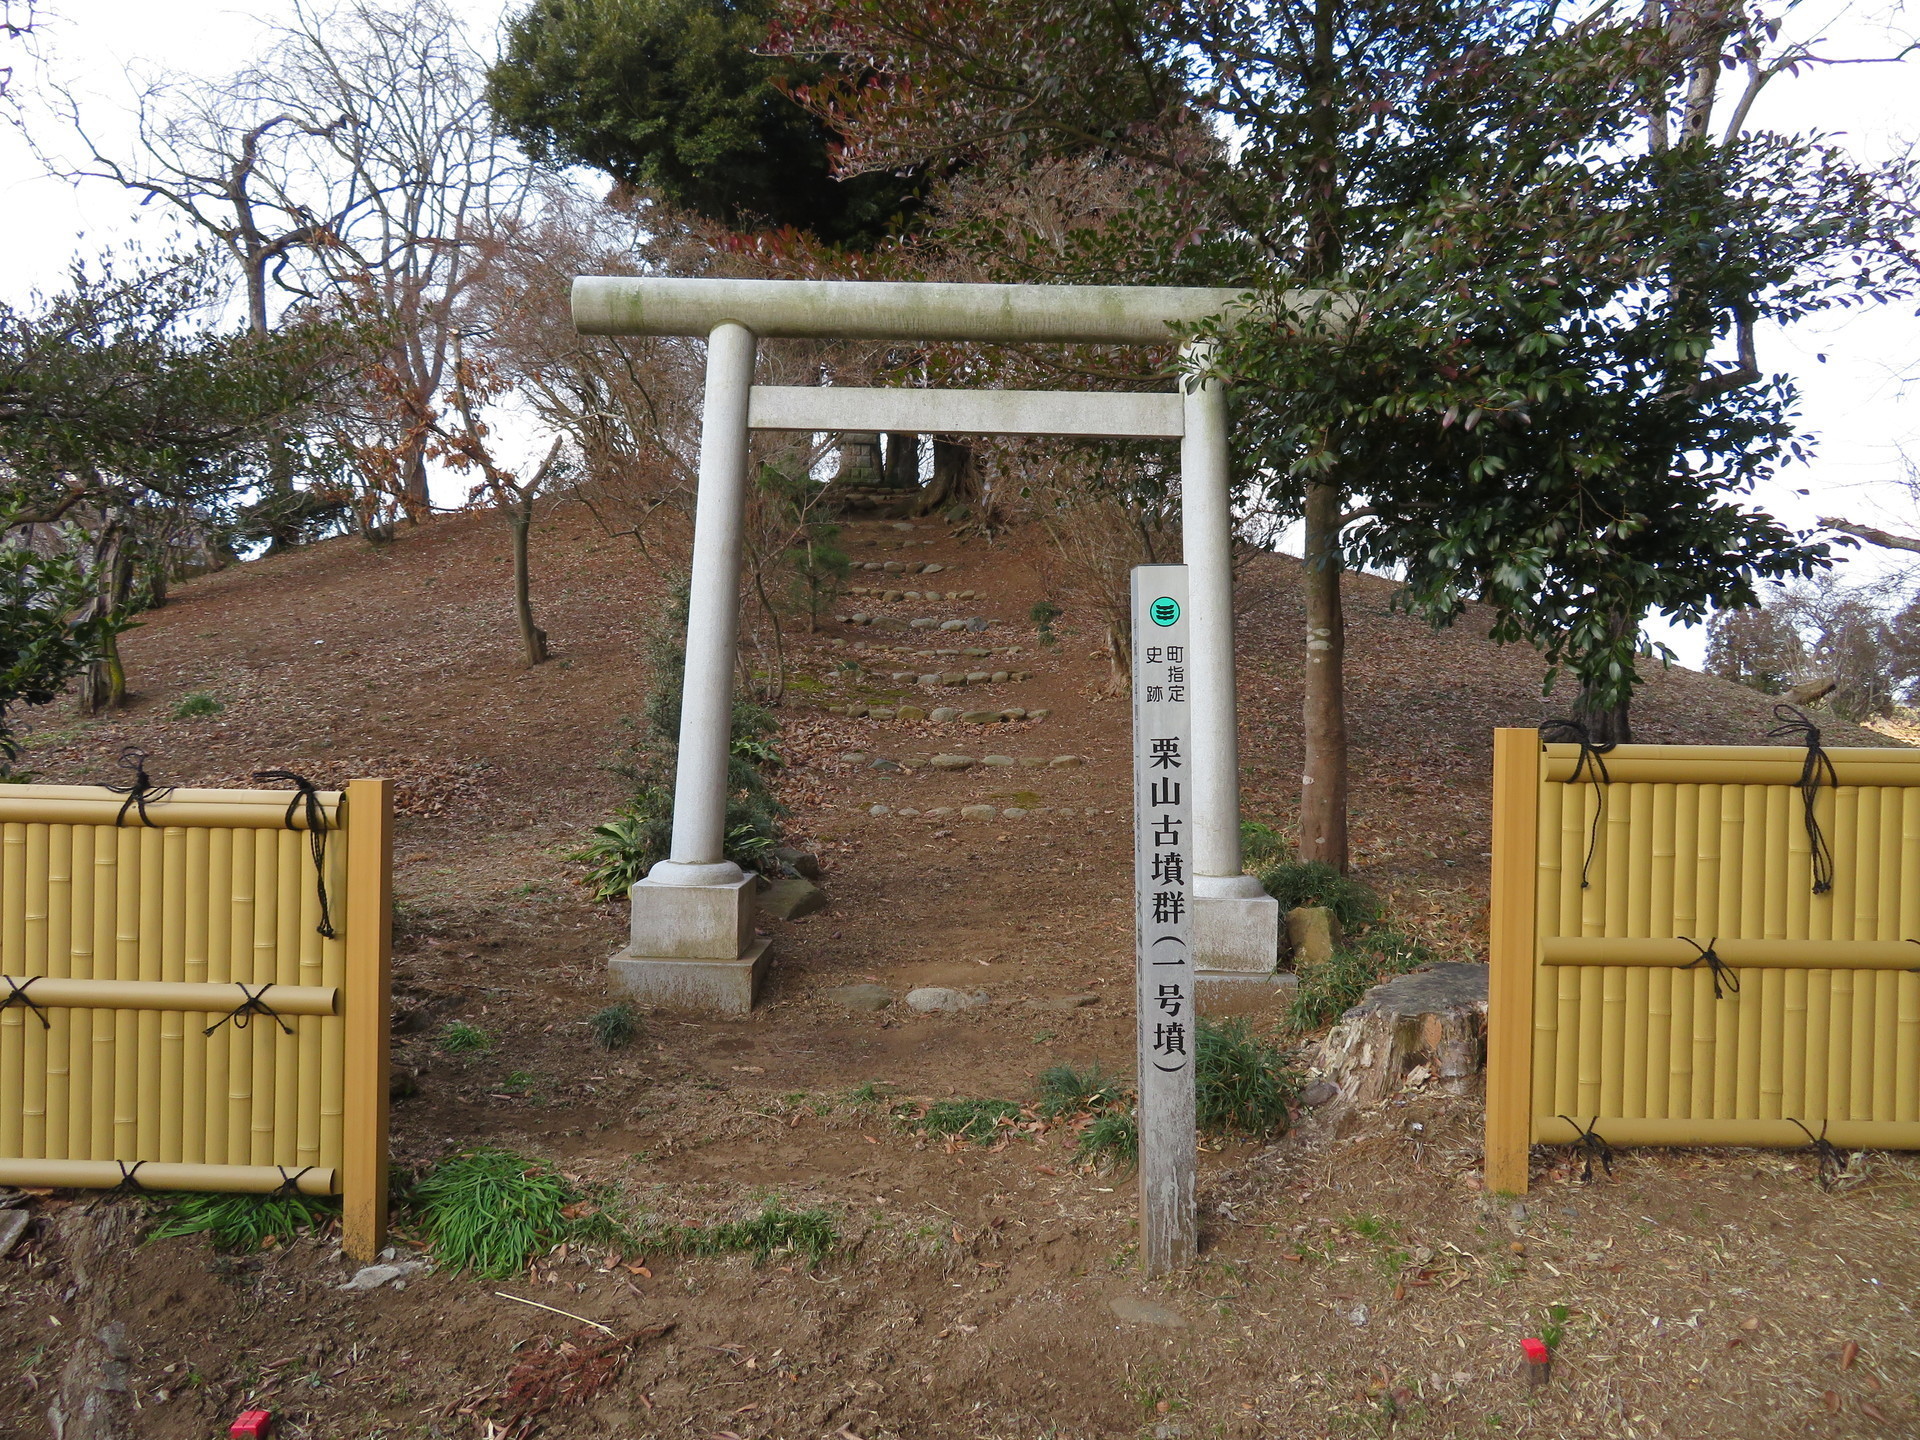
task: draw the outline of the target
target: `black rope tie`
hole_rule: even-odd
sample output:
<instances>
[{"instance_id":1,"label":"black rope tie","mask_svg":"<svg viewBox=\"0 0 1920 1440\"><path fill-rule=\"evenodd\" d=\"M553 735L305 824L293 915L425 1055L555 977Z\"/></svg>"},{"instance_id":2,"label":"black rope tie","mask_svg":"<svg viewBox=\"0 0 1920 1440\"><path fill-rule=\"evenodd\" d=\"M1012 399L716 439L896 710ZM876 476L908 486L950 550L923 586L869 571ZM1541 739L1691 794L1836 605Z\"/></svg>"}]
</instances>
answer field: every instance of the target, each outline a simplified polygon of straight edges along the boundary
<instances>
[{"instance_id":1,"label":"black rope tie","mask_svg":"<svg viewBox=\"0 0 1920 1440\"><path fill-rule=\"evenodd\" d=\"M325 863L328 829L325 811L314 782L299 774L288 770L270 770L253 773L254 781L292 783L297 791L290 801L284 822L287 829L293 829L303 803L311 853L315 867L320 917L317 933L328 939L338 938L330 916L330 904L326 886Z\"/></svg>"},{"instance_id":2,"label":"black rope tie","mask_svg":"<svg viewBox=\"0 0 1920 1440\"><path fill-rule=\"evenodd\" d=\"M231 1021L235 1030L246 1030L255 1014L274 1020L289 1037L296 1033L280 1014L265 1003L263 997L273 986L273 981L261 985L257 991L250 991L244 983L236 982L245 997L244 1002L203 1030L203 1035L210 1037L221 1026Z\"/></svg>"},{"instance_id":3,"label":"black rope tie","mask_svg":"<svg viewBox=\"0 0 1920 1440\"><path fill-rule=\"evenodd\" d=\"M282 1198L298 1195L298 1183L302 1177L313 1170L315 1166L305 1166L290 1174L285 1167L276 1167L281 1177L281 1183L271 1194L269 1198Z\"/></svg>"},{"instance_id":4,"label":"black rope tie","mask_svg":"<svg viewBox=\"0 0 1920 1440\"><path fill-rule=\"evenodd\" d=\"M1676 937L1692 946L1698 952L1697 959L1678 968L1686 970L1696 969L1705 964L1711 972L1715 999L1723 999L1725 993L1739 993L1740 984L1737 972L1715 953L1716 938L1703 947L1688 936Z\"/></svg>"},{"instance_id":5,"label":"black rope tie","mask_svg":"<svg viewBox=\"0 0 1920 1440\"><path fill-rule=\"evenodd\" d=\"M116 762L119 768L131 771L134 777L130 784L104 786L110 792L123 794L127 797L116 817L115 826L125 826L129 810L137 810L141 825L157 829L146 811L149 802L165 801L173 792L175 787L154 785L145 768L145 762L151 754L138 746L126 746Z\"/></svg>"},{"instance_id":6,"label":"black rope tie","mask_svg":"<svg viewBox=\"0 0 1920 1440\"><path fill-rule=\"evenodd\" d=\"M41 1019L43 1029L51 1029L50 1021L45 1011L27 992L39 977L30 977L24 980L18 980L10 976L0 976L8 987L8 994L0 1000L0 1011L19 1003Z\"/></svg>"},{"instance_id":7,"label":"black rope tie","mask_svg":"<svg viewBox=\"0 0 1920 1440\"><path fill-rule=\"evenodd\" d=\"M1606 791L1611 779L1602 756L1616 747L1614 742L1594 743L1586 724L1573 718L1547 721L1538 728L1542 741L1549 743L1576 743L1580 747L1575 767L1567 783L1579 783L1584 775L1596 786L1596 806L1581 874L1581 889L1590 888L1589 873L1597 848Z\"/></svg>"},{"instance_id":8,"label":"black rope tie","mask_svg":"<svg viewBox=\"0 0 1920 1440\"><path fill-rule=\"evenodd\" d=\"M1574 1128L1577 1133L1576 1143L1583 1152L1584 1161L1581 1179L1583 1183L1591 1183L1593 1179L1593 1168L1595 1159L1599 1160L1609 1179L1613 1173L1613 1152L1610 1146L1594 1129L1598 1116L1593 1117L1584 1127L1570 1117L1561 1115L1557 1116Z\"/></svg>"},{"instance_id":9,"label":"black rope tie","mask_svg":"<svg viewBox=\"0 0 1920 1440\"><path fill-rule=\"evenodd\" d=\"M1846 1155L1826 1138L1827 1123L1824 1119L1821 1131L1817 1137L1803 1122L1793 1117L1786 1117L1806 1134L1810 1143L1806 1148L1814 1153L1818 1162L1818 1182L1823 1190L1829 1190L1848 1169L1848 1161Z\"/></svg>"},{"instance_id":10,"label":"black rope tie","mask_svg":"<svg viewBox=\"0 0 1920 1440\"><path fill-rule=\"evenodd\" d=\"M1801 711L1791 705L1779 704L1774 707L1774 718L1783 722L1767 732L1769 738L1800 736L1807 747L1799 786L1803 801L1804 822L1810 845L1813 894L1826 894L1833 888L1834 863L1831 849L1819 826L1816 811L1817 796L1823 774L1828 785L1837 788L1837 775L1830 758L1821 746L1821 730Z\"/></svg>"},{"instance_id":11,"label":"black rope tie","mask_svg":"<svg viewBox=\"0 0 1920 1440\"><path fill-rule=\"evenodd\" d=\"M137 1182L137 1173L148 1161L136 1161L130 1165L125 1162L116 1160L121 1175L118 1183L105 1192L104 1198L126 1194L136 1194L145 1193L146 1188Z\"/></svg>"}]
</instances>

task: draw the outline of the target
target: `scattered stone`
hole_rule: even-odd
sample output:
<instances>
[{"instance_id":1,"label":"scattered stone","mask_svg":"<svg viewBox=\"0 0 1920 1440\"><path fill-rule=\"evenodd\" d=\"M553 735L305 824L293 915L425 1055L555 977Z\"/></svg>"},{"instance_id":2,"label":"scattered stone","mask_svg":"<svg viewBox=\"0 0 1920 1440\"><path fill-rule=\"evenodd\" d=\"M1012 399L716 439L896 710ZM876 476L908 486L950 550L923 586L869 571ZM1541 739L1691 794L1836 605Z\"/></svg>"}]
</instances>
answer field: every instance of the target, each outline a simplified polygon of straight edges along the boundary
<instances>
[{"instance_id":1,"label":"scattered stone","mask_svg":"<svg viewBox=\"0 0 1920 1440\"><path fill-rule=\"evenodd\" d=\"M998 684L1008 683L1012 677L1010 672L1004 671L992 672L990 679L991 683Z\"/></svg>"},{"instance_id":2,"label":"scattered stone","mask_svg":"<svg viewBox=\"0 0 1920 1440\"><path fill-rule=\"evenodd\" d=\"M883 721L895 719L896 714L895 709L891 707L869 707L866 718Z\"/></svg>"},{"instance_id":3,"label":"scattered stone","mask_svg":"<svg viewBox=\"0 0 1920 1440\"><path fill-rule=\"evenodd\" d=\"M831 988L825 992L825 998L854 1011L877 1011L885 1008L892 1003L892 994L886 987L876 984L856 984Z\"/></svg>"},{"instance_id":4,"label":"scattered stone","mask_svg":"<svg viewBox=\"0 0 1920 1440\"><path fill-rule=\"evenodd\" d=\"M851 618L851 623L858 626L871 625L873 617L863 612L859 612L854 614Z\"/></svg>"},{"instance_id":5,"label":"scattered stone","mask_svg":"<svg viewBox=\"0 0 1920 1440\"><path fill-rule=\"evenodd\" d=\"M771 853L788 870L812 881L819 881L821 873L819 859L815 854L790 847L778 847Z\"/></svg>"},{"instance_id":6,"label":"scattered stone","mask_svg":"<svg viewBox=\"0 0 1920 1440\"><path fill-rule=\"evenodd\" d=\"M940 684L948 686L957 686L965 684L965 674L958 672L943 672L939 678Z\"/></svg>"},{"instance_id":7,"label":"scattered stone","mask_svg":"<svg viewBox=\"0 0 1920 1440\"><path fill-rule=\"evenodd\" d=\"M367 1266L359 1269L351 1279L336 1288L343 1291L369 1291L391 1283L398 1289L403 1289L408 1278L416 1275L430 1273L433 1267L427 1261L408 1261Z\"/></svg>"},{"instance_id":8,"label":"scattered stone","mask_svg":"<svg viewBox=\"0 0 1920 1440\"><path fill-rule=\"evenodd\" d=\"M959 718L963 723L976 724L989 724L998 722L1000 718L998 712L981 710L962 712Z\"/></svg>"},{"instance_id":9,"label":"scattered stone","mask_svg":"<svg viewBox=\"0 0 1920 1440\"><path fill-rule=\"evenodd\" d=\"M862 563L860 568L864 571L878 571L882 569L882 562L874 561Z\"/></svg>"},{"instance_id":10,"label":"scattered stone","mask_svg":"<svg viewBox=\"0 0 1920 1440\"><path fill-rule=\"evenodd\" d=\"M969 993L945 987L922 987L910 991L905 998L909 1008L922 1013L953 1013L976 1007L987 1002L987 997L984 992Z\"/></svg>"},{"instance_id":11,"label":"scattered stone","mask_svg":"<svg viewBox=\"0 0 1920 1440\"><path fill-rule=\"evenodd\" d=\"M894 812L901 817L917 817L922 813L916 808L907 807L903 807Z\"/></svg>"},{"instance_id":12,"label":"scattered stone","mask_svg":"<svg viewBox=\"0 0 1920 1440\"><path fill-rule=\"evenodd\" d=\"M864 752L858 751L842 752L836 758L840 761L846 763L861 764L865 763L869 756Z\"/></svg>"},{"instance_id":13,"label":"scattered stone","mask_svg":"<svg viewBox=\"0 0 1920 1440\"><path fill-rule=\"evenodd\" d=\"M18 1242L31 1222L31 1212L21 1209L0 1210L0 1258L5 1258Z\"/></svg>"},{"instance_id":14,"label":"scattered stone","mask_svg":"<svg viewBox=\"0 0 1920 1440\"><path fill-rule=\"evenodd\" d=\"M939 573L948 568L939 563L928 563L922 567L922 573L929 574Z\"/></svg>"},{"instance_id":15,"label":"scattered stone","mask_svg":"<svg viewBox=\"0 0 1920 1440\"><path fill-rule=\"evenodd\" d=\"M956 707L937 707L930 712L929 718L936 723L949 723L958 719L961 712Z\"/></svg>"},{"instance_id":16,"label":"scattered stone","mask_svg":"<svg viewBox=\"0 0 1920 1440\"><path fill-rule=\"evenodd\" d=\"M920 629L927 629L936 627L940 623L937 619L929 617L917 617L909 620L909 628Z\"/></svg>"},{"instance_id":17,"label":"scattered stone","mask_svg":"<svg viewBox=\"0 0 1920 1440\"><path fill-rule=\"evenodd\" d=\"M993 654L990 649L977 648L967 648L959 652L966 656L983 658Z\"/></svg>"},{"instance_id":18,"label":"scattered stone","mask_svg":"<svg viewBox=\"0 0 1920 1440\"><path fill-rule=\"evenodd\" d=\"M925 721L928 717L928 712L920 706L912 705L903 705L898 707L895 713L896 718L903 722L916 722Z\"/></svg>"},{"instance_id":19,"label":"scattered stone","mask_svg":"<svg viewBox=\"0 0 1920 1440\"><path fill-rule=\"evenodd\" d=\"M1119 1296L1108 1301L1108 1308L1121 1322L1171 1329L1186 1328L1188 1324L1185 1318L1167 1306L1137 1296Z\"/></svg>"},{"instance_id":20,"label":"scattered stone","mask_svg":"<svg viewBox=\"0 0 1920 1440\"><path fill-rule=\"evenodd\" d=\"M1079 812L1074 807L1068 806L1061 806L1056 809L1055 813L1064 818L1075 818Z\"/></svg>"},{"instance_id":21,"label":"scattered stone","mask_svg":"<svg viewBox=\"0 0 1920 1440\"><path fill-rule=\"evenodd\" d=\"M963 631L968 628L967 621L958 619L950 619L939 622L939 629L943 631Z\"/></svg>"},{"instance_id":22,"label":"scattered stone","mask_svg":"<svg viewBox=\"0 0 1920 1440\"><path fill-rule=\"evenodd\" d=\"M976 763L973 757L957 754L935 754L929 762L933 769L945 771L962 771L970 768Z\"/></svg>"},{"instance_id":23,"label":"scattered stone","mask_svg":"<svg viewBox=\"0 0 1920 1440\"><path fill-rule=\"evenodd\" d=\"M1002 818L1013 819L1019 819L1027 817L1030 812L1026 809L1021 807L1008 807L1002 811Z\"/></svg>"},{"instance_id":24,"label":"scattered stone","mask_svg":"<svg viewBox=\"0 0 1920 1440\"><path fill-rule=\"evenodd\" d=\"M1285 919L1288 941L1295 968L1323 964L1330 961L1340 938L1339 927L1330 908L1316 906L1301 906L1288 910Z\"/></svg>"},{"instance_id":25,"label":"scattered stone","mask_svg":"<svg viewBox=\"0 0 1920 1440\"><path fill-rule=\"evenodd\" d=\"M991 673L984 672L969 672L965 678L967 683L971 685L985 684L990 682L992 678Z\"/></svg>"},{"instance_id":26,"label":"scattered stone","mask_svg":"<svg viewBox=\"0 0 1920 1440\"><path fill-rule=\"evenodd\" d=\"M941 676L937 674L922 674L918 678L916 683L921 686L931 688L940 686Z\"/></svg>"},{"instance_id":27,"label":"scattered stone","mask_svg":"<svg viewBox=\"0 0 1920 1440\"><path fill-rule=\"evenodd\" d=\"M1020 758L1019 763L1022 768L1044 768L1049 764L1045 756L1024 756Z\"/></svg>"},{"instance_id":28,"label":"scattered stone","mask_svg":"<svg viewBox=\"0 0 1920 1440\"><path fill-rule=\"evenodd\" d=\"M998 813L994 806L983 804L972 804L960 807L959 813L962 818L973 820L988 820L996 818Z\"/></svg>"},{"instance_id":29,"label":"scattered stone","mask_svg":"<svg viewBox=\"0 0 1920 1440\"><path fill-rule=\"evenodd\" d=\"M1083 765L1083 758L1075 755L1063 755L1052 758L1048 763L1050 768L1074 768Z\"/></svg>"},{"instance_id":30,"label":"scattered stone","mask_svg":"<svg viewBox=\"0 0 1920 1440\"><path fill-rule=\"evenodd\" d=\"M1002 755L989 755L982 758L982 764L992 766L1013 767L1016 763L1013 757Z\"/></svg>"},{"instance_id":31,"label":"scattered stone","mask_svg":"<svg viewBox=\"0 0 1920 1440\"><path fill-rule=\"evenodd\" d=\"M898 762L886 757L876 757L870 763L868 768L875 771L892 772L899 772L902 768Z\"/></svg>"},{"instance_id":32,"label":"scattered stone","mask_svg":"<svg viewBox=\"0 0 1920 1440\"><path fill-rule=\"evenodd\" d=\"M925 813L928 818L936 817L942 817L952 815L953 811L952 807L942 806L929 808Z\"/></svg>"},{"instance_id":33,"label":"scattered stone","mask_svg":"<svg viewBox=\"0 0 1920 1440\"><path fill-rule=\"evenodd\" d=\"M915 682L918 678L916 672L892 672L889 677L892 683L898 684Z\"/></svg>"},{"instance_id":34,"label":"scattered stone","mask_svg":"<svg viewBox=\"0 0 1920 1440\"><path fill-rule=\"evenodd\" d=\"M826 908L829 900L824 891L802 876L780 879L758 897L759 912L773 919L790 920L816 913Z\"/></svg>"},{"instance_id":35,"label":"scattered stone","mask_svg":"<svg viewBox=\"0 0 1920 1440\"><path fill-rule=\"evenodd\" d=\"M982 633L989 628L990 622L980 617L972 617L964 622L965 628L971 633Z\"/></svg>"},{"instance_id":36,"label":"scattered stone","mask_svg":"<svg viewBox=\"0 0 1920 1440\"><path fill-rule=\"evenodd\" d=\"M885 603L897 602L905 598L904 593L897 590L888 590L881 593L880 599Z\"/></svg>"},{"instance_id":37,"label":"scattered stone","mask_svg":"<svg viewBox=\"0 0 1920 1440\"><path fill-rule=\"evenodd\" d=\"M1015 722L1025 719L1027 713L1024 709L1017 707L1010 707L1000 712L1000 718L1007 722Z\"/></svg>"},{"instance_id":38,"label":"scattered stone","mask_svg":"<svg viewBox=\"0 0 1920 1440\"><path fill-rule=\"evenodd\" d=\"M878 803L869 807L867 812L869 816L877 818L891 814L891 807Z\"/></svg>"},{"instance_id":39,"label":"scattered stone","mask_svg":"<svg viewBox=\"0 0 1920 1440\"><path fill-rule=\"evenodd\" d=\"M922 593L916 590L902 592L901 599L909 601L918 601L922 599Z\"/></svg>"},{"instance_id":40,"label":"scattered stone","mask_svg":"<svg viewBox=\"0 0 1920 1440\"><path fill-rule=\"evenodd\" d=\"M1037 709L1032 709L1027 712L1027 719L1034 721L1040 721L1044 720L1050 716L1051 712L1050 708L1041 708Z\"/></svg>"},{"instance_id":41,"label":"scattered stone","mask_svg":"<svg viewBox=\"0 0 1920 1440\"><path fill-rule=\"evenodd\" d=\"M1309 1107L1318 1107L1338 1098L1340 1092L1338 1086L1326 1081L1322 1081L1314 1084L1301 1093L1299 1098L1301 1105Z\"/></svg>"},{"instance_id":42,"label":"scattered stone","mask_svg":"<svg viewBox=\"0 0 1920 1440\"><path fill-rule=\"evenodd\" d=\"M883 563L881 568L888 573L902 573L906 568L904 563L899 561L888 561Z\"/></svg>"}]
</instances>

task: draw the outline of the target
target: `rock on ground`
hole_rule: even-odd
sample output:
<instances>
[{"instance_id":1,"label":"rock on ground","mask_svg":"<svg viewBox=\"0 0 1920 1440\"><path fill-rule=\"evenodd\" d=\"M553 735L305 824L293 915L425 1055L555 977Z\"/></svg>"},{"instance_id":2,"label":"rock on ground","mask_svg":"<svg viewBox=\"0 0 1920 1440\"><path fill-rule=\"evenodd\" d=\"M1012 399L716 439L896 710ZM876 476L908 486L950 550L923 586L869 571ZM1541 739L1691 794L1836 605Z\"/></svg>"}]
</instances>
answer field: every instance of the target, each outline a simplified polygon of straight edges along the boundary
<instances>
[{"instance_id":1,"label":"rock on ground","mask_svg":"<svg viewBox=\"0 0 1920 1440\"><path fill-rule=\"evenodd\" d=\"M758 897L758 908L761 913L775 919L790 920L816 913L826 908L829 902L825 892L803 877L791 877L777 881Z\"/></svg>"},{"instance_id":2,"label":"rock on ground","mask_svg":"<svg viewBox=\"0 0 1920 1440\"><path fill-rule=\"evenodd\" d=\"M886 987L876 984L856 984L831 988L824 992L828 1000L855 1011L875 1011L885 1008L892 1003L893 995Z\"/></svg>"},{"instance_id":3,"label":"rock on ground","mask_svg":"<svg viewBox=\"0 0 1920 1440\"><path fill-rule=\"evenodd\" d=\"M925 1013L951 1013L973 1008L986 1002L988 998L984 992L965 992L943 987L921 987L909 992L906 997L908 1008Z\"/></svg>"}]
</instances>

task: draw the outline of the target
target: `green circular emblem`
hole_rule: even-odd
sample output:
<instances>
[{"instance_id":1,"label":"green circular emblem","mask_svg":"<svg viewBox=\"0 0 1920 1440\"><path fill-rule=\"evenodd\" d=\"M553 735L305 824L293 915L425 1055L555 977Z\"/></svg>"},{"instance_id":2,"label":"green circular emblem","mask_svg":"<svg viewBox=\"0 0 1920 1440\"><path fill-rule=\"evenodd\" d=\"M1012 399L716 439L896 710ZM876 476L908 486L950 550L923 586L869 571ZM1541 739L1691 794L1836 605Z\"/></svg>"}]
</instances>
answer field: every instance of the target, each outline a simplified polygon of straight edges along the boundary
<instances>
[{"instance_id":1,"label":"green circular emblem","mask_svg":"<svg viewBox=\"0 0 1920 1440\"><path fill-rule=\"evenodd\" d=\"M1161 597L1154 600L1149 608L1150 617L1155 625L1165 627L1175 624L1180 617L1181 608L1178 602L1170 597Z\"/></svg>"}]
</instances>

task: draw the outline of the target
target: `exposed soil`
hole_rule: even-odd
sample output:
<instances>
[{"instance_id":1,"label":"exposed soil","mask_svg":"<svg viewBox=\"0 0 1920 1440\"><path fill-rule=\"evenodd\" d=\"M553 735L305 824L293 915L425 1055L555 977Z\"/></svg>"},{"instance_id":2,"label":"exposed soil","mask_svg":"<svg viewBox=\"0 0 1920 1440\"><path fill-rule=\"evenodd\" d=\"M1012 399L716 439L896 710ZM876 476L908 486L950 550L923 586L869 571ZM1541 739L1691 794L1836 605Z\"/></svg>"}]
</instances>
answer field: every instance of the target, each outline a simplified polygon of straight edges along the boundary
<instances>
[{"instance_id":1,"label":"exposed soil","mask_svg":"<svg viewBox=\"0 0 1920 1440\"><path fill-rule=\"evenodd\" d=\"M365 1293L337 1289L350 1270L324 1238L234 1258L188 1238L133 1251L109 1300L125 1325L139 1434L167 1440L215 1435L246 1405L274 1410L280 1437L936 1437L1835 1436L1920 1434L1920 1366L1913 1321L1920 1172L1906 1157L1865 1157L1833 1192L1817 1187L1810 1157L1762 1152L1630 1153L1588 1185L1564 1151L1538 1151L1535 1194L1517 1208L1479 1193L1478 1104L1412 1092L1370 1115L1307 1113L1280 1143L1210 1147L1202 1158L1203 1263L1177 1282L1145 1284L1135 1270L1128 1180L1076 1167L1058 1129L985 1147L920 1139L853 1091L884 1080L899 1097L1030 1096L1036 1071L1063 1060L1131 1070L1125 704L1099 695L1107 664L1070 614L1045 650L1024 618L1041 585L1020 540L961 542L937 524L852 526L854 556L941 561L943 588L981 590L981 602L858 602L878 623L793 640L797 683L780 734L792 831L822 854L830 909L771 930L777 958L761 1008L738 1022L647 1015L638 1044L609 1054L587 1036L624 916L584 900L564 855L623 793L612 764L646 695L639 635L663 601L654 566L563 507L536 534L536 602L558 658L527 671L508 620L508 533L486 517L446 519L377 550L346 540L192 582L124 642L137 703L103 723L47 723L28 762L49 781L105 780L122 745L146 746L158 782L240 782L257 767L400 777L396 1061L418 1090L394 1106L396 1161L416 1169L479 1142L521 1149L674 1222L734 1218L777 1198L834 1212L845 1244L829 1261L616 1257L595 1246L552 1255L510 1284L439 1273ZM1348 579L1357 869L1447 959L1477 959L1485 891L1489 729L1550 714L1534 656L1392 614L1385 581ZM49 1396L101 1300L76 1286L67 1237L90 1196L38 1198L35 1227L0 1269L0 1436L46 1436ZM1249 560L1240 626L1248 814L1284 822L1297 781L1300 613L1289 559ZM965 690L966 703L1053 708L1049 719L989 728L848 720L817 705L901 696L881 645L928 648L908 616L986 616L982 647L1021 646L1032 681ZM640 1339L610 1385L577 1404L551 1403L511 1433L497 1397L553 1344L602 1345L603 1334L495 1293L534 1299ZM1642 739L1756 743L1771 701L1677 670L1651 680L1635 717ZM965 1014L847 1013L824 992L854 981L986 990L991 1002ZM1552 1304L1570 1307L1551 1384L1527 1386L1517 1340L1540 1333ZM917 763L936 751L1084 759L1082 766L936 772ZM989 822L866 812L978 802L1043 812ZM498 1037L491 1052L448 1056L434 1039L456 1017ZM205 719L171 718L198 691L225 706ZM1891 743L1835 725L1832 744Z\"/></svg>"}]
</instances>

